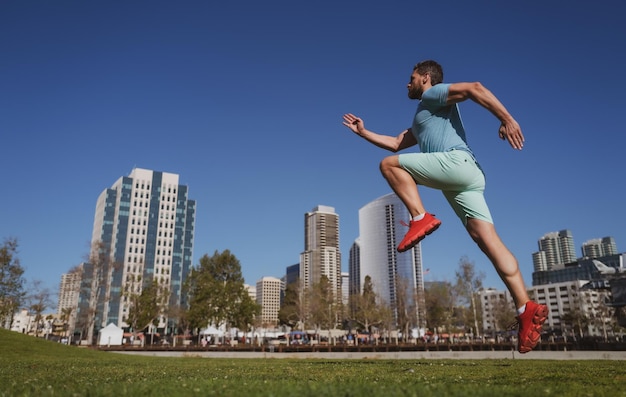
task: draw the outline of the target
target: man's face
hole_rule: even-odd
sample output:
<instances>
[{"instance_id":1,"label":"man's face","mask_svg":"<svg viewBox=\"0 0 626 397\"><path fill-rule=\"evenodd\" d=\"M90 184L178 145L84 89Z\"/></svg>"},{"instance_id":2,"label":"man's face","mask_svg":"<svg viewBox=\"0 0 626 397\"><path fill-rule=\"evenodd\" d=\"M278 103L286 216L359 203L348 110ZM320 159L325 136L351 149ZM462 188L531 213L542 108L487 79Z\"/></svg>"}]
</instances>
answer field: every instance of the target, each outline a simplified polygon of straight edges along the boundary
<instances>
[{"instance_id":1,"label":"man's face","mask_svg":"<svg viewBox=\"0 0 626 397\"><path fill-rule=\"evenodd\" d=\"M425 79L426 75L420 75L417 71L413 71L412 75L411 75L409 84L407 85L408 93L408 97L411 99L421 99L424 89L424 85L423 83Z\"/></svg>"}]
</instances>

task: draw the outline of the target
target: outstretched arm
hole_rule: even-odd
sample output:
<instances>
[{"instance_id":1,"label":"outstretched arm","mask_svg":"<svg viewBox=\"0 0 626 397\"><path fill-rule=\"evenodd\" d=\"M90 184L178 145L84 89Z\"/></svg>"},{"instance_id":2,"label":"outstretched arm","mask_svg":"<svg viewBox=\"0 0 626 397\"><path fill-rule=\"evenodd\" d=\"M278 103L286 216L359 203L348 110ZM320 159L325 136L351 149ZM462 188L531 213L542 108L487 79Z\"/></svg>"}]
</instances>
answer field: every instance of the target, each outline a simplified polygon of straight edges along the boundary
<instances>
[{"instance_id":1,"label":"outstretched arm","mask_svg":"<svg viewBox=\"0 0 626 397\"><path fill-rule=\"evenodd\" d=\"M458 103L468 99L472 100L491 112L494 116L500 120L499 135L501 139L507 140L512 147L519 150L523 149L524 137L520 127L516 120L511 116L505 107L496 97L493 93L492 93L479 82L471 83L455 83L450 85L448 96L448 104Z\"/></svg>"},{"instance_id":2,"label":"outstretched arm","mask_svg":"<svg viewBox=\"0 0 626 397\"><path fill-rule=\"evenodd\" d=\"M377 146L390 151L395 152L399 151L417 144L417 142L410 129L405 130L396 137L378 134L369 130L365 129L363 120L360 118L352 114L345 114L343 117L343 125L347 127L358 135Z\"/></svg>"}]
</instances>

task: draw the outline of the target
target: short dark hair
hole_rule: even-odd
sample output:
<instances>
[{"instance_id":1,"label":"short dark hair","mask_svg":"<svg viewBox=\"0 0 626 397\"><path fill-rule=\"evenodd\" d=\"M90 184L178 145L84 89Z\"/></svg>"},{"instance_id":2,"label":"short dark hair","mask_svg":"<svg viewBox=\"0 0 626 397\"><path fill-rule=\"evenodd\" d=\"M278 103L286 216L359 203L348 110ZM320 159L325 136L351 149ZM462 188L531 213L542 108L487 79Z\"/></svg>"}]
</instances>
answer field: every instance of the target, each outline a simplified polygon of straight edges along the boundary
<instances>
[{"instance_id":1,"label":"short dark hair","mask_svg":"<svg viewBox=\"0 0 626 397\"><path fill-rule=\"evenodd\" d=\"M433 60L426 60L420 62L415 65L413 71L417 71L421 75L428 73L430 76L432 86L443 82L443 70L440 64Z\"/></svg>"}]
</instances>

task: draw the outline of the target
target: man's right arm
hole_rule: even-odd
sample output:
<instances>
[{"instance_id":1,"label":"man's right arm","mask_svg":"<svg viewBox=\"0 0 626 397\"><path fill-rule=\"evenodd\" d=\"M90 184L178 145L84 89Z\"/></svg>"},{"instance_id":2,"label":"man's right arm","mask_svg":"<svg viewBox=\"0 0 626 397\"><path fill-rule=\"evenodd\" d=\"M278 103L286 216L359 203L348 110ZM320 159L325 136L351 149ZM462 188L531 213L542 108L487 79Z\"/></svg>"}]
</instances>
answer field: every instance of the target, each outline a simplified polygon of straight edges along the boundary
<instances>
[{"instance_id":1,"label":"man's right arm","mask_svg":"<svg viewBox=\"0 0 626 397\"><path fill-rule=\"evenodd\" d=\"M416 145L417 142L410 128L403 131L396 137L386 135L382 135L366 129L364 126L363 120L351 114L347 114L343 116L344 120L343 124L356 134L377 146L395 153L406 148Z\"/></svg>"}]
</instances>

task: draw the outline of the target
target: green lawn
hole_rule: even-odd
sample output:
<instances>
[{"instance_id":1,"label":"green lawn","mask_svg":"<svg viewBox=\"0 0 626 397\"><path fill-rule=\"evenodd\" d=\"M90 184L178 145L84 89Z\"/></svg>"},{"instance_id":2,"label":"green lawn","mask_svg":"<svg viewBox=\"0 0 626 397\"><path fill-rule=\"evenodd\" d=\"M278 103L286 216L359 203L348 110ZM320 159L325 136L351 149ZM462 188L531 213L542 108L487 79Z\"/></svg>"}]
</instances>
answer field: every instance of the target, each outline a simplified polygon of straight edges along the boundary
<instances>
[{"instance_id":1,"label":"green lawn","mask_svg":"<svg viewBox=\"0 0 626 397\"><path fill-rule=\"evenodd\" d=\"M422 396L626 396L626 363L622 361L600 360L568 361L536 360L369 360L291 359L270 358L266 359L219 359L192 357L172 358L125 355L67 346L34 338L0 329L0 396L267 396L365 396L369 397Z\"/></svg>"}]
</instances>

